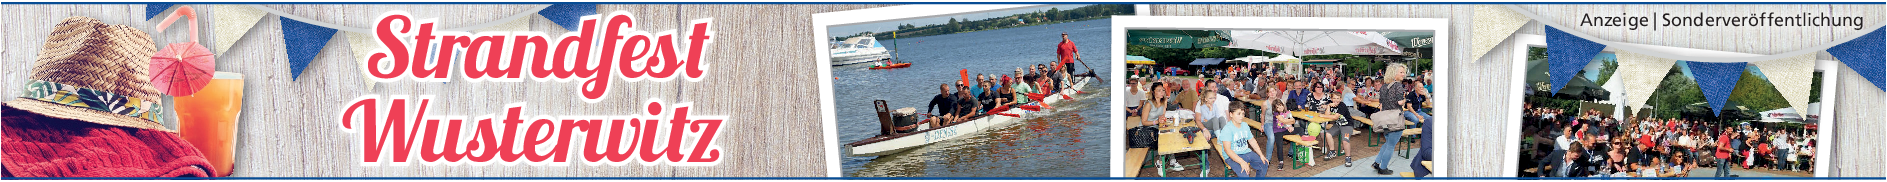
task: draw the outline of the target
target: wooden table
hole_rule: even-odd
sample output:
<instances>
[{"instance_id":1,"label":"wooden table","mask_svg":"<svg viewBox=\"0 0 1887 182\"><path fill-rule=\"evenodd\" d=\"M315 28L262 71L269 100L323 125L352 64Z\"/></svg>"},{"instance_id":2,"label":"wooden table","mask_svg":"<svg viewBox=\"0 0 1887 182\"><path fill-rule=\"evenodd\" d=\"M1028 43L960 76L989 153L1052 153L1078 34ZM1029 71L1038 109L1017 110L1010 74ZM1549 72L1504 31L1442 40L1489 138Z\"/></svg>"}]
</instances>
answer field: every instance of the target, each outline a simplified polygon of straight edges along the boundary
<instances>
[{"instance_id":1,"label":"wooden table","mask_svg":"<svg viewBox=\"0 0 1887 182\"><path fill-rule=\"evenodd\" d=\"M1375 125L1371 119L1366 116L1352 116L1351 119L1358 121L1364 124L1372 126Z\"/></svg>"},{"instance_id":2,"label":"wooden table","mask_svg":"<svg viewBox=\"0 0 1887 182\"><path fill-rule=\"evenodd\" d=\"M1262 131L1268 131L1261 122L1247 118L1241 119L1241 121L1247 124L1250 128Z\"/></svg>"},{"instance_id":3,"label":"wooden table","mask_svg":"<svg viewBox=\"0 0 1887 182\"><path fill-rule=\"evenodd\" d=\"M1357 99L1357 103L1364 105L1373 107L1378 108L1382 108L1381 104L1380 102L1372 101L1365 101L1365 99ZM1431 101L1424 101L1426 102L1422 103L1424 107L1429 108L1433 108L1433 102Z\"/></svg>"},{"instance_id":4,"label":"wooden table","mask_svg":"<svg viewBox=\"0 0 1887 182\"><path fill-rule=\"evenodd\" d=\"M1264 101L1262 100L1252 99L1240 97L1239 96L1238 100L1241 101L1251 104L1256 105L1262 105Z\"/></svg>"},{"instance_id":5,"label":"wooden table","mask_svg":"<svg viewBox=\"0 0 1887 182\"><path fill-rule=\"evenodd\" d=\"M1316 123L1322 123L1332 121L1336 119L1341 117L1341 115L1329 114L1311 111L1293 111L1289 114L1294 117L1302 120L1311 122Z\"/></svg>"},{"instance_id":6,"label":"wooden table","mask_svg":"<svg viewBox=\"0 0 1887 182\"><path fill-rule=\"evenodd\" d=\"M1159 175L1166 178L1166 164L1171 163L1167 161L1177 160L1172 154L1198 151L1201 158L1199 164L1182 164L1181 167L1188 166L1200 166L1203 168L1210 166L1204 157L1210 156L1207 152L1211 147L1212 140L1209 136L1212 134L1203 127L1199 127L1200 131L1193 136L1191 142L1189 143L1184 133L1177 131L1181 128L1189 126L1194 126L1193 122L1180 122L1180 124L1160 128L1160 132L1158 138L1158 149L1156 153L1161 156L1159 161L1155 161L1159 168ZM1201 172L1199 177L1204 177L1210 172Z\"/></svg>"},{"instance_id":7,"label":"wooden table","mask_svg":"<svg viewBox=\"0 0 1887 182\"><path fill-rule=\"evenodd\" d=\"M1189 143L1183 133L1178 131L1181 128L1194 125L1189 122L1184 122L1177 125L1165 127L1161 127L1158 139L1158 149L1157 154L1162 155L1167 155L1184 152L1203 150L1210 149L1209 138L1210 132L1205 130L1200 126L1201 131L1192 137L1194 142Z\"/></svg>"},{"instance_id":8,"label":"wooden table","mask_svg":"<svg viewBox=\"0 0 1887 182\"><path fill-rule=\"evenodd\" d=\"M1360 104L1377 108L1382 108L1381 103L1378 101L1374 99L1355 99L1356 102Z\"/></svg>"},{"instance_id":9,"label":"wooden table","mask_svg":"<svg viewBox=\"0 0 1887 182\"><path fill-rule=\"evenodd\" d=\"M1240 101L1244 102L1247 108L1246 111L1249 113L1247 117L1249 118L1254 117L1271 117L1269 116L1258 116L1267 111L1266 108L1269 105L1266 105L1267 100L1263 100L1244 98L1239 98L1239 102Z\"/></svg>"},{"instance_id":10,"label":"wooden table","mask_svg":"<svg viewBox=\"0 0 1887 182\"><path fill-rule=\"evenodd\" d=\"M1280 137L1281 138L1294 143L1305 146L1313 146L1319 143L1318 141L1306 141L1297 135L1285 135Z\"/></svg>"}]
</instances>

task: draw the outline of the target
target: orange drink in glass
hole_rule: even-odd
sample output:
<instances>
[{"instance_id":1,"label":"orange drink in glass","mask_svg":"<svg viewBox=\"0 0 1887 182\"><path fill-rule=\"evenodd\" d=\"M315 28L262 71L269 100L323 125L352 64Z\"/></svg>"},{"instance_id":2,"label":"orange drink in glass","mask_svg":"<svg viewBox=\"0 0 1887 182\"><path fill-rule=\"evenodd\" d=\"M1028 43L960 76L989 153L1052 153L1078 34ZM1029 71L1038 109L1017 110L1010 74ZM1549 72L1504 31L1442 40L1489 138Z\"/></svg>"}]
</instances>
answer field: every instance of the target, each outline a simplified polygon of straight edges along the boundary
<instances>
[{"instance_id":1,"label":"orange drink in glass","mask_svg":"<svg viewBox=\"0 0 1887 182\"><path fill-rule=\"evenodd\" d=\"M199 91L190 96L179 96L173 97L174 107L178 116L178 126L180 135L198 149L211 164L216 174L210 174L219 177L232 175L236 138L238 130L238 117L242 109L243 88L243 79L241 73L215 72L213 79Z\"/></svg>"}]
</instances>

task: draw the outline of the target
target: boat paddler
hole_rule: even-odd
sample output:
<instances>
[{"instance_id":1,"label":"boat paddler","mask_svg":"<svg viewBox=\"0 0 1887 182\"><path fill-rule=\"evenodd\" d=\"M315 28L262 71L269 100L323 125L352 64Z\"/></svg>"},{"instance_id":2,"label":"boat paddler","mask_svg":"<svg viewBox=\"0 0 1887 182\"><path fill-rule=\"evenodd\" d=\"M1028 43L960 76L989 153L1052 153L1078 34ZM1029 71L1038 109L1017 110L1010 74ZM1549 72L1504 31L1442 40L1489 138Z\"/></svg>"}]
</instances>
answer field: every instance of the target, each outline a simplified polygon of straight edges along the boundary
<instances>
[{"instance_id":1,"label":"boat paddler","mask_svg":"<svg viewBox=\"0 0 1887 182\"><path fill-rule=\"evenodd\" d=\"M1062 71L1064 72L1059 76L1066 77L1076 72L1072 67L1076 60L1082 60L1078 53L1078 47L1068 38L1068 34L1066 32L1062 32L1061 36L1062 40L1057 47L1057 53L1059 57L1058 71ZM1066 78L1057 78L1060 79L1068 79Z\"/></svg>"},{"instance_id":2,"label":"boat paddler","mask_svg":"<svg viewBox=\"0 0 1887 182\"><path fill-rule=\"evenodd\" d=\"M950 94L950 86L947 84L940 84L939 88L940 90L939 94L933 97L927 105L926 114L931 114L931 117L923 121L930 124L934 128L943 124L939 121L951 121L952 116L957 107L954 95ZM938 108L943 108L940 110L936 109ZM934 111L942 111L940 112L932 112Z\"/></svg>"},{"instance_id":3,"label":"boat paddler","mask_svg":"<svg viewBox=\"0 0 1887 182\"><path fill-rule=\"evenodd\" d=\"M1026 94L1036 93L1035 89L1030 84L1032 76L1020 76L1016 81L1014 85L1010 86L1014 93L1015 103L1022 104L1033 102ZM1027 75L1022 68L1017 68L1016 71L1017 75Z\"/></svg>"},{"instance_id":4,"label":"boat paddler","mask_svg":"<svg viewBox=\"0 0 1887 182\"><path fill-rule=\"evenodd\" d=\"M953 123L966 121L976 115L976 110L981 107L981 103L972 94L967 82L959 80L957 86L958 90L955 94L956 98L954 98L956 108L954 110L955 117L950 119Z\"/></svg>"}]
</instances>

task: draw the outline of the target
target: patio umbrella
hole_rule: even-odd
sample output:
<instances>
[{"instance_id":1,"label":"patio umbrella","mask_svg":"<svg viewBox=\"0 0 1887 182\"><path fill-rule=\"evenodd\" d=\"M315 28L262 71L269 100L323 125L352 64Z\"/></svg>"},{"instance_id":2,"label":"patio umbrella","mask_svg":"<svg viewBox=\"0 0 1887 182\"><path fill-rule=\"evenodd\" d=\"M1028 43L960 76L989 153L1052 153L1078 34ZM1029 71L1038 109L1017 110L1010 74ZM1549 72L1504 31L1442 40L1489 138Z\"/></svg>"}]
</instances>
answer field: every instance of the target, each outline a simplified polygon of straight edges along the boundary
<instances>
[{"instance_id":1,"label":"patio umbrella","mask_svg":"<svg viewBox=\"0 0 1887 182\"><path fill-rule=\"evenodd\" d=\"M1166 48L1191 49L1209 47L1221 47L1230 44L1223 35L1225 31L1205 30L1129 30L1127 37L1129 45L1141 45Z\"/></svg>"},{"instance_id":2,"label":"patio umbrella","mask_svg":"<svg viewBox=\"0 0 1887 182\"><path fill-rule=\"evenodd\" d=\"M1388 33L1384 33L1385 37L1393 41L1398 45L1404 48L1431 48L1434 44L1434 32L1390 32Z\"/></svg>"},{"instance_id":3,"label":"patio umbrella","mask_svg":"<svg viewBox=\"0 0 1887 182\"><path fill-rule=\"evenodd\" d=\"M157 25L156 31L160 33L172 23L181 15L188 17L190 22L190 41L186 42L169 44L154 54L150 63L151 82L157 89L165 94L176 96L189 96L206 86L213 76L215 68L215 60L212 53L204 46L198 43L196 19L193 9L189 6L181 6L164 21Z\"/></svg>"},{"instance_id":4,"label":"patio umbrella","mask_svg":"<svg viewBox=\"0 0 1887 182\"><path fill-rule=\"evenodd\" d=\"M1582 77L1575 77L1574 80L1568 82L1567 89L1563 89L1557 94L1563 98L1567 99L1596 101L1603 100L1609 100L1611 93L1599 85ZM1545 70L1548 65L1543 59L1536 61L1528 61L1529 67L1526 72L1525 80L1528 86L1534 86L1531 91L1541 91L1536 93L1546 93L1545 90L1537 90L1550 87L1543 85L1549 78Z\"/></svg>"},{"instance_id":5,"label":"patio umbrella","mask_svg":"<svg viewBox=\"0 0 1887 182\"><path fill-rule=\"evenodd\" d=\"M1265 61L1271 58L1264 56L1245 56L1247 57L1235 58L1237 59L1228 60L1228 62L1232 62L1234 61L1242 63L1252 63L1267 62Z\"/></svg>"},{"instance_id":6,"label":"patio umbrella","mask_svg":"<svg viewBox=\"0 0 1887 182\"><path fill-rule=\"evenodd\" d=\"M1231 44L1225 47L1261 50L1286 55L1302 56L1309 55L1348 54L1353 55L1401 55L1401 47L1380 33L1368 31L1272 31L1237 30L1228 32Z\"/></svg>"},{"instance_id":7,"label":"patio umbrella","mask_svg":"<svg viewBox=\"0 0 1887 182\"><path fill-rule=\"evenodd\" d=\"M1221 63L1225 61L1227 59L1223 58L1197 58L1188 65L1192 65L1204 66L1209 65L1216 65Z\"/></svg>"},{"instance_id":8,"label":"patio umbrella","mask_svg":"<svg viewBox=\"0 0 1887 182\"><path fill-rule=\"evenodd\" d=\"M1425 58L1432 58L1432 51L1435 41L1434 32L1386 32L1384 36L1403 48L1405 56L1410 59Z\"/></svg>"},{"instance_id":9,"label":"patio umbrella","mask_svg":"<svg viewBox=\"0 0 1887 182\"><path fill-rule=\"evenodd\" d=\"M1143 56L1129 55L1125 57L1125 62L1130 65L1153 65L1158 63L1150 59Z\"/></svg>"}]
</instances>

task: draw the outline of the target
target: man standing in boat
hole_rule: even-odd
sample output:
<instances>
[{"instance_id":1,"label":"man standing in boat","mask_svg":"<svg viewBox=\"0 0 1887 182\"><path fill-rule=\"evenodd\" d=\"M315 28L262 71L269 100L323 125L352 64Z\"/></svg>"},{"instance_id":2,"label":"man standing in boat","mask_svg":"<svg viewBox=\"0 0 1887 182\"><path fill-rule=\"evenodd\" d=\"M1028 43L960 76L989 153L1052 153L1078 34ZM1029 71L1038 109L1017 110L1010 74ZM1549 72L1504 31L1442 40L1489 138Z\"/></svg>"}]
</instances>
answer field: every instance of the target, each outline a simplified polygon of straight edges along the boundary
<instances>
[{"instance_id":1,"label":"man standing in boat","mask_svg":"<svg viewBox=\"0 0 1887 182\"><path fill-rule=\"evenodd\" d=\"M1063 32L1061 35L1062 40L1057 47L1058 58L1059 64L1056 66L1062 68L1056 71L1062 71L1062 73L1058 79L1067 80L1075 73L1073 66L1077 60L1082 60L1079 54L1079 51L1077 47L1069 38L1067 33Z\"/></svg>"}]
</instances>

